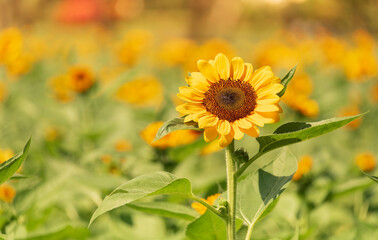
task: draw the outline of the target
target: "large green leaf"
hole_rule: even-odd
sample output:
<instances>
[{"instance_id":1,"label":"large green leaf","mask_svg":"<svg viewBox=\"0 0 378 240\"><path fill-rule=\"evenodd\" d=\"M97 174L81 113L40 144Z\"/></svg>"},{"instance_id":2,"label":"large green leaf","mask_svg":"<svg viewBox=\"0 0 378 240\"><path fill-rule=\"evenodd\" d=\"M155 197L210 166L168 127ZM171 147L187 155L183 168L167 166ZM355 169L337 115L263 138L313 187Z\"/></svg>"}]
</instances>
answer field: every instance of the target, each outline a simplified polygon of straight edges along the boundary
<instances>
[{"instance_id":1,"label":"large green leaf","mask_svg":"<svg viewBox=\"0 0 378 240\"><path fill-rule=\"evenodd\" d=\"M203 215L188 225L186 231L186 235L189 239L194 240L227 240L227 236L226 223L214 213L210 211L206 211Z\"/></svg>"},{"instance_id":2,"label":"large green leaf","mask_svg":"<svg viewBox=\"0 0 378 240\"><path fill-rule=\"evenodd\" d=\"M82 239L86 239L89 235L89 230L83 227L78 227L66 226L62 228L58 228L44 232L38 234L34 234L31 236L24 238L21 239L17 238L20 240L48 240L55 239L53 240L75 239L79 240Z\"/></svg>"},{"instance_id":3,"label":"large green leaf","mask_svg":"<svg viewBox=\"0 0 378 240\"><path fill-rule=\"evenodd\" d=\"M204 214L188 225L186 231L186 235L189 239L194 240L227 240L227 234L226 225L225 221L224 221L211 211L207 210ZM242 227L243 221L237 218L235 226L237 231Z\"/></svg>"},{"instance_id":4,"label":"large green leaf","mask_svg":"<svg viewBox=\"0 0 378 240\"><path fill-rule=\"evenodd\" d=\"M4 162L0 165L0 184L4 183L7 180L13 176L20 167L25 159L27 157L31 141L31 139L29 139L22 152L14 156L10 159Z\"/></svg>"},{"instance_id":5,"label":"large green leaf","mask_svg":"<svg viewBox=\"0 0 378 240\"><path fill-rule=\"evenodd\" d=\"M178 178L171 174L166 172L159 172L155 173L152 173L140 176L130 181L114 190L111 194L107 196L101 204L96 210L92 216L89 225L98 217L103 214L113 209L133 202L140 199L147 197L161 194L165 194L178 196L185 197L189 197L193 196L191 189L191 184L189 180L184 178Z\"/></svg>"},{"instance_id":6,"label":"large green leaf","mask_svg":"<svg viewBox=\"0 0 378 240\"><path fill-rule=\"evenodd\" d=\"M277 95L281 97L285 92L287 88L288 83L290 82L293 77L295 73L296 69L297 66L296 66L290 70L284 78L282 78L281 83L284 87Z\"/></svg>"},{"instance_id":7,"label":"large green leaf","mask_svg":"<svg viewBox=\"0 0 378 240\"><path fill-rule=\"evenodd\" d=\"M254 225L257 220L263 215L265 211L270 211L269 206L273 203L275 203L275 199L283 192L287 184L291 179L297 168L297 162L295 157L286 149L284 149L275 160L264 167L256 171L251 173L238 182L237 193L237 203L236 212L237 216L244 220L249 225Z\"/></svg>"},{"instance_id":8,"label":"large green leaf","mask_svg":"<svg viewBox=\"0 0 378 240\"><path fill-rule=\"evenodd\" d=\"M360 115L338 118L334 118L316 122L292 122L284 124L279 127L275 130L274 134L257 137L256 139L260 145L259 153L265 153L272 150L288 145L299 142L322 135L337 129L360 117L365 114L360 114Z\"/></svg>"},{"instance_id":9,"label":"large green leaf","mask_svg":"<svg viewBox=\"0 0 378 240\"><path fill-rule=\"evenodd\" d=\"M162 138L168 134L174 131L179 130L200 130L198 127L197 123L193 122L184 123L184 117L180 117L182 118L175 118L168 121L163 124L159 129L155 137L154 141L156 141Z\"/></svg>"},{"instance_id":10,"label":"large green leaf","mask_svg":"<svg viewBox=\"0 0 378 240\"><path fill-rule=\"evenodd\" d=\"M139 202L141 203L136 203L128 204L127 206L143 212L150 213L158 215L165 217L176 218L185 220L192 221L199 215L194 209L184 206L180 204L164 202Z\"/></svg>"}]
</instances>

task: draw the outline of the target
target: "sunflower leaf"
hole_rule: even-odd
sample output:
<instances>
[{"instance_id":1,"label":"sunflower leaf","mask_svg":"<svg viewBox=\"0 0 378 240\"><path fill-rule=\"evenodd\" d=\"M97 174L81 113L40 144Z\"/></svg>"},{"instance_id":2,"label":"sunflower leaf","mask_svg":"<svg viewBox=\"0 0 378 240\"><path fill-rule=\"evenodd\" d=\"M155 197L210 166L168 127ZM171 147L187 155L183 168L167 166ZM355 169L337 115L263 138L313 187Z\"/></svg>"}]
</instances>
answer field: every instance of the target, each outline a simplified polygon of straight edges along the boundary
<instances>
[{"instance_id":1,"label":"sunflower leaf","mask_svg":"<svg viewBox=\"0 0 378 240\"><path fill-rule=\"evenodd\" d=\"M280 195L286 188L297 169L297 161L294 155L286 148L281 152L276 159L265 166L256 170L256 171L250 173L244 178L238 182L237 193L237 198L236 215L242 219L249 225L253 225L260 219L261 219L273 209L278 200L277 200Z\"/></svg>"},{"instance_id":2,"label":"sunflower leaf","mask_svg":"<svg viewBox=\"0 0 378 240\"><path fill-rule=\"evenodd\" d=\"M294 75L296 70L297 65L291 69L283 79L282 77L281 84L285 87L277 94L279 97L283 96L287 88L288 83L290 82Z\"/></svg>"},{"instance_id":3,"label":"sunflower leaf","mask_svg":"<svg viewBox=\"0 0 378 240\"><path fill-rule=\"evenodd\" d=\"M157 133L153 142L158 140L162 138L172 132L178 130L200 130L196 122L189 122L185 123L184 121L184 117L179 117L181 118L175 118L168 121L163 124L159 129Z\"/></svg>"},{"instance_id":4,"label":"sunflower leaf","mask_svg":"<svg viewBox=\"0 0 378 240\"><path fill-rule=\"evenodd\" d=\"M322 135L337 129L360 117L366 113L357 115L339 118L333 118L321 121L315 122L292 122L284 124L277 128L273 134L257 137L256 139L260 145L259 152L260 155L275 149L288 145L295 143L301 142L306 140L312 138Z\"/></svg>"},{"instance_id":5,"label":"sunflower leaf","mask_svg":"<svg viewBox=\"0 0 378 240\"><path fill-rule=\"evenodd\" d=\"M185 178L178 178L171 174L167 172L157 172L143 175L131 180L117 188L109 195L105 198L101 204L96 210L92 216L89 225L90 226L95 219L101 215L111 210L128 204L147 197L157 195L171 195L191 198L193 195L191 189L191 184L189 180Z\"/></svg>"},{"instance_id":6,"label":"sunflower leaf","mask_svg":"<svg viewBox=\"0 0 378 240\"><path fill-rule=\"evenodd\" d=\"M31 141L31 138L30 138L24 148L22 152L14 156L10 159L0 164L0 185L13 176L20 167L25 159L27 157Z\"/></svg>"}]
</instances>

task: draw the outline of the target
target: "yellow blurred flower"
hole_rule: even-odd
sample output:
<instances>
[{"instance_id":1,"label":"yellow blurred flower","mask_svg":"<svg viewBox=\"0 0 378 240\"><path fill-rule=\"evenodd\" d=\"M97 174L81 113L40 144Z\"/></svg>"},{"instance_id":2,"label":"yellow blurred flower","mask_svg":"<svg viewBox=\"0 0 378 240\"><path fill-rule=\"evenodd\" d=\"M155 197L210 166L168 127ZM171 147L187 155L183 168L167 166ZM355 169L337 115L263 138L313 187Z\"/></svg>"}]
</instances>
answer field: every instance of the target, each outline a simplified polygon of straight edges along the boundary
<instances>
[{"instance_id":1,"label":"yellow blurred flower","mask_svg":"<svg viewBox=\"0 0 378 240\"><path fill-rule=\"evenodd\" d=\"M110 164L112 161L112 156L108 154L105 154L101 156L101 161L105 164Z\"/></svg>"},{"instance_id":2,"label":"yellow blurred flower","mask_svg":"<svg viewBox=\"0 0 378 240\"><path fill-rule=\"evenodd\" d=\"M124 139L120 139L115 143L114 147L116 151L120 152L124 152L128 151L132 149L132 145L131 144L128 140Z\"/></svg>"},{"instance_id":3,"label":"yellow blurred flower","mask_svg":"<svg viewBox=\"0 0 378 240\"><path fill-rule=\"evenodd\" d=\"M88 67L82 66L74 66L69 70L67 78L68 78L68 86L72 91L80 93L84 93L85 92L91 88L95 81L93 72Z\"/></svg>"},{"instance_id":4,"label":"yellow blurred flower","mask_svg":"<svg viewBox=\"0 0 378 240\"><path fill-rule=\"evenodd\" d=\"M298 163L298 167L296 172L293 176L293 180L296 181L300 180L304 174L305 175L308 174L311 169L313 164L313 160L311 156L307 155L303 155L305 156L302 156Z\"/></svg>"},{"instance_id":5,"label":"yellow blurred flower","mask_svg":"<svg viewBox=\"0 0 378 240\"><path fill-rule=\"evenodd\" d=\"M200 153L202 155L206 155L214 153L219 151L223 149L223 148L220 147L217 141L214 141L208 144L204 147L202 149Z\"/></svg>"},{"instance_id":6,"label":"yellow blurred flower","mask_svg":"<svg viewBox=\"0 0 378 240\"><path fill-rule=\"evenodd\" d=\"M375 43L375 42L374 38L370 35L370 33L363 29L360 29L353 32L353 39L356 44L358 48L365 49L368 51L372 51L374 47Z\"/></svg>"},{"instance_id":7,"label":"yellow blurred flower","mask_svg":"<svg viewBox=\"0 0 378 240\"><path fill-rule=\"evenodd\" d=\"M195 63L193 66L193 53L196 51L197 47L196 43L192 40L184 38L179 38L177 39L172 39L167 41L162 44L159 54L159 58L169 65L174 66L178 66L176 65L182 66L186 69L190 69L192 67L195 67Z\"/></svg>"},{"instance_id":8,"label":"yellow blurred flower","mask_svg":"<svg viewBox=\"0 0 378 240\"><path fill-rule=\"evenodd\" d=\"M262 42L258 45L254 54L256 59L257 65L262 66L268 65L274 67L289 68L298 63L298 58L297 53L294 48L291 48L281 41L275 40L270 40Z\"/></svg>"},{"instance_id":9,"label":"yellow blurred flower","mask_svg":"<svg viewBox=\"0 0 378 240\"><path fill-rule=\"evenodd\" d=\"M7 69L8 71L11 75L16 76L24 74L28 72L31 68L35 60L34 59L30 54L27 54L23 53L17 58L13 61L9 63L8 62Z\"/></svg>"},{"instance_id":10,"label":"yellow blurred flower","mask_svg":"<svg viewBox=\"0 0 378 240\"><path fill-rule=\"evenodd\" d=\"M143 30L131 30L125 34L124 38L117 49L117 54L120 61L126 65L131 66L135 65L140 58L143 53L147 51L148 48L152 41L152 35L150 32Z\"/></svg>"},{"instance_id":11,"label":"yellow blurred flower","mask_svg":"<svg viewBox=\"0 0 378 240\"><path fill-rule=\"evenodd\" d=\"M154 142L153 141L159 128L163 125L164 122L160 121L159 122L155 122L150 124L143 130L142 131L140 135L144 141L154 147L162 149L184 145L189 144L195 141L201 134L201 132L193 130L181 130L175 131L170 133L164 137Z\"/></svg>"},{"instance_id":12,"label":"yellow blurred flower","mask_svg":"<svg viewBox=\"0 0 378 240\"><path fill-rule=\"evenodd\" d=\"M22 52L23 44L23 40L21 32L17 29L15 28L9 28L0 32L0 64L8 64L13 62L14 61L19 57Z\"/></svg>"},{"instance_id":13,"label":"yellow blurred flower","mask_svg":"<svg viewBox=\"0 0 378 240\"><path fill-rule=\"evenodd\" d=\"M4 99L5 100L7 93L7 89L5 84L1 82L0 83L0 101L1 103Z\"/></svg>"},{"instance_id":14,"label":"yellow blurred flower","mask_svg":"<svg viewBox=\"0 0 378 240\"><path fill-rule=\"evenodd\" d=\"M53 78L49 80L49 84L53 91L53 94L56 99L64 103L65 103L69 102L73 100L74 96L70 89L69 84L69 80L67 76L66 75L62 75Z\"/></svg>"},{"instance_id":15,"label":"yellow blurred flower","mask_svg":"<svg viewBox=\"0 0 378 240\"><path fill-rule=\"evenodd\" d=\"M358 49L353 49L348 51L345 57L342 61L345 73L349 81L354 81L359 82L364 81L372 77L375 77L377 73L377 62L374 55L373 51L369 51L361 48L356 48Z\"/></svg>"},{"instance_id":16,"label":"yellow blurred flower","mask_svg":"<svg viewBox=\"0 0 378 240\"><path fill-rule=\"evenodd\" d=\"M1 185L0 186L0 200L7 202L7 203L11 203L13 200L16 194L16 192L14 188L7 184L3 184Z\"/></svg>"},{"instance_id":17,"label":"yellow blurred flower","mask_svg":"<svg viewBox=\"0 0 378 240\"><path fill-rule=\"evenodd\" d=\"M282 98L287 105L293 109L298 111L305 116L310 117L316 117L319 112L319 107L316 101L309 98L311 94L313 89L313 85L311 80L307 74L301 73L296 76L296 77L292 79L285 93Z\"/></svg>"},{"instance_id":18,"label":"yellow blurred flower","mask_svg":"<svg viewBox=\"0 0 378 240\"><path fill-rule=\"evenodd\" d=\"M351 116L360 114L360 111L358 106L356 105L358 104L350 104L350 105L342 109L341 110L339 114L342 117ZM359 127L362 121L362 118L358 118L346 125L346 126L352 129L355 129Z\"/></svg>"},{"instance_id":19,"label":"yellow blurred flower","mask_svg":"<svg viewBox=\"0 0 378 240\"><path fill-rule=\"evenodd\" d=\"M196 211L202 215L203 214L206 212L207 209L208 208L203 205L197 202L195 202L191 204L191 207L196 210ZM213 205L215 201L221 194L217 193L217 194L212 195L208 197L206 198L208 199L201 198L201 199L209 204L209 205Z\"/></svg>"},{"instance_id":20,"label":"yellow blurred flower","mask_svg":"<svg viewBox=\"0 0 378 240\"><path fill-rule=\"evenodd\" d=\"M325 57L326 63L339 64L343 59L346 53L347 45L343 40L334 37L330 35L326 35L317 40L320 42L320 46Z\"/></svg>"},{"instance_id":21,"label":"yellow blurred flower","mask_svg":"<svg viewBox=\"0 0 378 240\"><path fill-rule=\"evenodd\" d=\"M377 83L373 85L371 89L371 94L373 102L376 103L378 102L378 83ZM1 97L0 100L1 102Z\"/></svg>"},{"instance_id":22,"label":"yellow blurred flower","mask_svg":"<svg viewBox=\"0 0 378 240\"><path fill-rule=\"evenodd\" d=\"M372 153L368 152L364 152L366 153L361 153L356 156L355 158L355 162L358 167L363 171L371 171L375 168L376 164L375 156Z\"/></svg>"},{"instance_id":23,"label":"yellow blurred flower","mask_svg":"<svg viewBox=\"0 0 378 240\"><path fill-rule=\"evenodd\" d=\"M0 147L0 164L10 159L11 158L15 155L13 151L10 149L1 149Z\"/></svg>"},{"instance_id":24,"label":"yellow blurred flower","mask_svg":"<svg viewBox=\"0 0 378 240\"><path fill-rule=\"evenodd\" d=\"M142 107L147 106L159 106L163 99L163 88L161 82L153 76L142 76L124 84L124 85L120 87L116 94L116 98L120 101L128 103L133 105Z\"/></svg>"},{"instance_id":25,"label":"yellow blurred flower","mask_svg":"<svg viewBox=\"0 0 378 240\"><path fill-rule=\"evenodd\" d=\"M56 127L52 126L50 126L45 129L45 137L46 141L50 141L49 142L56 140L59 136L60 135L59 131Z\"/></svg>"}]
</instances>

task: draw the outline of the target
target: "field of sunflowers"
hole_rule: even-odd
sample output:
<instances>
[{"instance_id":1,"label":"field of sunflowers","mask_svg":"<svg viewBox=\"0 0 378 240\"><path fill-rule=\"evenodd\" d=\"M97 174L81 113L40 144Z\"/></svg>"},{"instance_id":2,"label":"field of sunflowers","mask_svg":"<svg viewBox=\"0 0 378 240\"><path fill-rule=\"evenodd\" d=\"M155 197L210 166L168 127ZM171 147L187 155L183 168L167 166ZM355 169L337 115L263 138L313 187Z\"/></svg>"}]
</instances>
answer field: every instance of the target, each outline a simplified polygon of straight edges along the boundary
<instances>
[{"instance_id":1,"label":"field of sunflowers","mask_svg":"<svg viewBox=\"0 0 378 240\"><path fill-rule=\"evenodd\" d=\"M320 137L286 147L297 160L297 169L283 192L260 217L253 229L253 239L312 240L378 240L378 187L377 182L378 162L378 34L377 1L369 0L360 7L359 1L313 0L216 0L212 1L103 0L0 0L0 240L56 240L71 239L118 240L187 240L228 239L216 221L209 223L208 218L199 219L209 213L210 206L223 207L219 196L227 190L225 148L233 138L222 144L222 126L213 139L211 131L186 130L182 128L153 141L163 123L173 118L184 119L189 108L186 102L195 102L198 95L186 93L198 74L212 80L203 72L222 61L228 72L217 71L230 79L238 74L236 56L253 65L243 65L239 78L247 78L249 66L256 71L267 69L281 79L296 66L295 74L282 97L277 98L274 115L260 114L273 120L253 133L244 129L235 145L237 158L251 157L260 148L254 137L270 134L282 124L290 122L314 122L335 117L344 117L366 113L336 131ZM199 199L189 199L174 195L151 195L137 201L121 202L96 215L106 196L124 191L139 194L145 190L132 191L118 188L136 177L162 171L190 180L192 191ZM262 168L283 153L275 150L259 158L246 173ZM247 239L249 228L236 219L236 239ZM12 160L22 162L10 174L9 165ZM236 137L238 128L230 126ZM189 121L199 122L191 115Z\"/></svg>"}]
</instances>

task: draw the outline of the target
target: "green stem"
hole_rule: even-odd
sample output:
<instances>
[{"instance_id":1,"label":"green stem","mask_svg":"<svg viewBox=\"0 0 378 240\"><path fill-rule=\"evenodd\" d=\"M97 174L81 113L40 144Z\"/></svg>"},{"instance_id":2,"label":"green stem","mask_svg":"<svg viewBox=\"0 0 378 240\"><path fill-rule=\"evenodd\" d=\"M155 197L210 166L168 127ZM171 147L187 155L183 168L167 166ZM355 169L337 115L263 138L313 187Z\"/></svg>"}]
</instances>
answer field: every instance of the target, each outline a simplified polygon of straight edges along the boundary
<instances>
[{"instance_id":1,"label":"green stem","mask_svg":"<svg viewBox=\"0 0 378 240\"><path fill-rule=\"evenodd\" d=\"M226 159L227 182L228 202L228 211L227 230L228 240L234 240L236 236L235 227L235 220L236 196L236 192L237 188L235 174L234 176L235 170L235 163L232 158L232 155L234 151L234 141L233 141L227 146L225 155Z\"/></svg>"},{"instance_id":2,"label":"green stem","mask_svg":"<svg viewBox=\"0 0 378 240\"><path fill-rule=\"evenodd\" d=\"M261 156L265 153L263 153L258 152L260 153L258 153L248 160L248 162L247 162L235 172L235 178L238 179L248 167L251 164Z\"/></svg>"},{"instance_id":3,"label":"green stem","mask_svg":"<svg viewBox=\"0 0 378 240\"><path fill-rule=\"evenodd\" d=\"M250 240L250 239L252 235L253 229L256 222L257 221L254 222L250 225L249 225L246 237L245 236L245 240Z\"/></svg>"},{"instance_id":4,"label":"green stem","mask_svg":"<svg viewBox=\"0 0 378 240\"><path fill-rule=\"evenodd\" d=\"M211 205L209 204L205 201L198 197L193 195L189 198L203 205L208 209L215 213L217 215L224 220L227 220L226 216L221 213L215 208Z\"/></svg>"}]
</instances>

